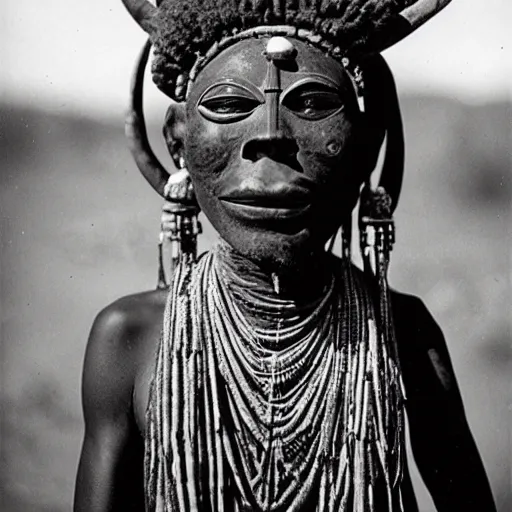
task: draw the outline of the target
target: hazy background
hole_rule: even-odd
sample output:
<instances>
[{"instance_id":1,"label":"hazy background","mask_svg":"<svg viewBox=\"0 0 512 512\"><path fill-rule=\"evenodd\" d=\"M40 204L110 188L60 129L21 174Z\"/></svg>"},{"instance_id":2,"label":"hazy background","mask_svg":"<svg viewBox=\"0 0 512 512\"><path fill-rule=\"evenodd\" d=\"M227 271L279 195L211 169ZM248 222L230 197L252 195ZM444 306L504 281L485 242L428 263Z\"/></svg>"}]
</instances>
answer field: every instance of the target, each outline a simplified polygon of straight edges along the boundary
<instances>
[{"instance_id":1,"label":"hazy background","mask_svg":"<svg viewBox=\"0 0 512 512\"><path fill-rule=\"evenodd\" d=\"M130 158L123 136L123 117L133 60L145 39L118 1L90 0L86 2L3 0L0 9L0 317L1 321L0 458L0 509L5 512L70 510L82 432L80 401L80 374L87 335L96 312L120 296L154 287L156 280L156 247L161 201L138 174ZM511 74L509 26L512 10L508 0L456 0L441 15L386 55L395 73L401 95L407 146L407 167L402 199L397 214L398 241L392 260L392 284L400 290L421 295L445 332L471 424L494 490L500 512L511 511L510 380L512 365L510 321L510 202L512 186L510 171ZM163 159L166 154L159 136L166 100L149 86L147 101L153 141ZM415 481L423 511L434 510L419 480ZM215 236L207 228L205 247Z\"/></svg>"}]
</instances>

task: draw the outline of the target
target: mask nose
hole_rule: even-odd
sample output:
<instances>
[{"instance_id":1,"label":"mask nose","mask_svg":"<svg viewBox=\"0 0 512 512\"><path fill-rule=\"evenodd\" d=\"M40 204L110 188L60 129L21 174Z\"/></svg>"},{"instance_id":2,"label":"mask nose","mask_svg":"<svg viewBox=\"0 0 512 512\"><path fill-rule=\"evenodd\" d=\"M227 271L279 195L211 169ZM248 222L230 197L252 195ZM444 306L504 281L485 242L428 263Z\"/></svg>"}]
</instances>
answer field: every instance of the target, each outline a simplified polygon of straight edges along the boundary
<instances>
[{"instance_id":1,"label":"mask nose","mask_svg":"<svg viewBox=\"0 0 512 512\"><path fill-rule=\"evenodd\" d=\"M298 166L297 155L299 148L295 140L280 134L274 136L266 136L264 135L256 137L244 143L242 147L242 158L255 162L263 158L269 158L275 161L280 162L295 168Z\"/></svg>"}]
</instances>

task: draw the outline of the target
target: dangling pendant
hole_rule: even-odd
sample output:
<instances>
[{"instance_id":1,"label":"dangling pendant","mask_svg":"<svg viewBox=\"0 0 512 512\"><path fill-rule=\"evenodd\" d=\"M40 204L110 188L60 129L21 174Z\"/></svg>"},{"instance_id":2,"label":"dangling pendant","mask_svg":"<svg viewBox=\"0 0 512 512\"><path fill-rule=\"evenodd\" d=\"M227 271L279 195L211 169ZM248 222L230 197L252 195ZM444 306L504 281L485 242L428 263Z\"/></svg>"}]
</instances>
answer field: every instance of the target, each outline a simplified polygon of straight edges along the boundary
<instances>
[{"instance_id":1,"label":"dangling pendant","mask_svg":"<svg viewBox=\"0 0 512 512\"><path fill-rule=\"evenodd\" d=\"M190 264L196 261L197 253L197 235L201 233L202 229L198 219L199 208L194 195L192 183L189 172L186 168L184 158L180 157L179 164L180 170L170 176L165 186L164 192L165 196L169 202L166 207L168 212L172 217L168 239L171 241L172 265L173 270L181 261L186 264Z\"/></svg>"},{"instance_id":2,"label":"dangling pendant","mask_svg":"<svg viewBox=\"0 0 512 512\"><path fill-rule=\"evenodd\" d=\"M162 289L168 287L164 265L164 252L163 248L164 242L169 242L169 276L172 276L177 267L181 263L188 265L193 264L197 259L197 237L202 231L202 227L197 216L199 211L197 207L193 206L184 206L177 203L170 202L166 204L164 211L161 230L158 248L158 281L157 288Z\"/></svg>"},{"instance_id":3,"label":"dangling pendant","mask_svg":"<svg viewBox=\"0 0 512 512\"><path fill-rule=\"evenodd\" d=\"M278 273L272 273L271 277L272 279L274 290L277 295L281 294L280 293L280 289L279 276L276 274Z\"/></svg>"},{"instance_id":4,"label":"dangling pendant","mask_svg":"<svg viewBox=\"0 0 512 512\"><path fill-rule=\"evenodd\" d=\"M369 186L365 185L361 197L361 201L359 217L360 239L361 252L365 266L365 271L372 271L372 262L373 264L373 275L379 275L386 274L389 261L389 257L395 241L395 231L394 222L391 212L391 198L383 187L379 187L375 190L371 190Z\"/></svg>"},{"instance_id":5,"label":"dangling pendant","mask_svg":"<svg viewBox=\"0 0 512 512\"><path fill-rule=\"evenodd\" d=\"M168 284L166 278L163 260L163 245L165 237L163 231L161 231L159 236L158 249L158 264L157 285L157 289L164 289L168 288Z\"/></svg>"}]
</instances>

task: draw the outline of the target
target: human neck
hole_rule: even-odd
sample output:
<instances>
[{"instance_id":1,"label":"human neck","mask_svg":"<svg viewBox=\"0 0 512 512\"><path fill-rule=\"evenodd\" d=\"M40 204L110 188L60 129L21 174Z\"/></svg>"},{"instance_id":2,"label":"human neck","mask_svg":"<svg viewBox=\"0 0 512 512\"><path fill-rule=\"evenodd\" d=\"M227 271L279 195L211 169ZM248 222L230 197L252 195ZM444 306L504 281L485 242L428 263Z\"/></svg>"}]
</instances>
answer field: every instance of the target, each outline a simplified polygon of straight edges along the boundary
<instances>
[{"instance_id":1,"label":"human neck","mask_svg":"<svg viewBox=\"0 0 512 512\"><path fill-rule=\"evenodd\" d=\"M300 262L296 262L288 267L280 266L268 266L250 259L238 253L226 241L220 241L215 249L219 258L219 264L228 272L224 273L228 280L233 280L241 286L254 287L258 288L259 293L265 294L270 298L278 299L300 303L312 302L321 297L333 279L332 260L327 253L322 251Z\"/></svg>"}]
</instances>

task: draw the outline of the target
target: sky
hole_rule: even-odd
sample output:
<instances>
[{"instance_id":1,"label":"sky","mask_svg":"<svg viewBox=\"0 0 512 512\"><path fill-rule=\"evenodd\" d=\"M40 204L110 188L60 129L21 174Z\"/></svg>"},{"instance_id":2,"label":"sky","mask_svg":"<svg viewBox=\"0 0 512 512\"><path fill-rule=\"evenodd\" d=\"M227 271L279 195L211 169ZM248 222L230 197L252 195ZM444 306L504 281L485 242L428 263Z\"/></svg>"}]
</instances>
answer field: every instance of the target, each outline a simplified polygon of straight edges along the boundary
<instances>
[{"instance_id":1,"label":"sky","mask_svg":"<svg viewBox=\"0 0 512 512\"><path fill-rule=\"evenodd\" d=\"M120 0L89 0L80 2L67 0L2 0L0 10L0 99L31 105L41 105L55 111L76 111L86 114L112 114L126 107L129 81L134 60L145 39L144 35L125 10ZM482 103L509 95L512 82L511 48L512 40L507 26L512 18L512 3L508 0L454 0L444 11L408 38L384 53L394 71L400 92L418 91L429 93L442 92L472 103ZM148 88L147 103L149 109L159 108L165 101L155 88Z\"/></svg>"}]
</instances>

